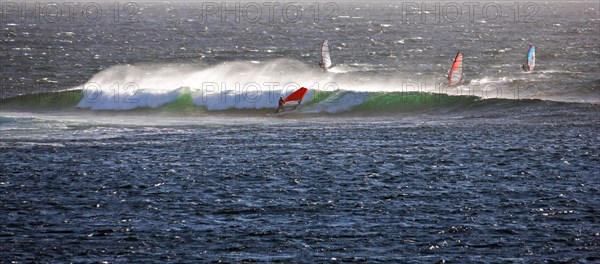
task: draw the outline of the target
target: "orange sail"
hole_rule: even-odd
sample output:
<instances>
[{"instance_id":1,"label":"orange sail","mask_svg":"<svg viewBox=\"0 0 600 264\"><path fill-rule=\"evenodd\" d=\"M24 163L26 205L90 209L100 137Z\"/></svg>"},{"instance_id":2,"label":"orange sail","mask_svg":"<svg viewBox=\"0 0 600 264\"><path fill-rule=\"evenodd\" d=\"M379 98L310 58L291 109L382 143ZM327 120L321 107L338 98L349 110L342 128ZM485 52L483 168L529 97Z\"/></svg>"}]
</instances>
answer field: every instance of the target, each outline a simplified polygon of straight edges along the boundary
<instances>
[{"instance_id":1,"label":"orange sail","mask_svg":"<svg viewBox=\"0 0 600 264\"><path fill-rule=\"evenodd\" d=\"M280 102L279 106L276 112L278 113L281 112L293 110L297 108L301 102L305 95L308 90L307 88L303 87L295 91L284 99L284 100Z\"/></svg>"},{"instance_id":2,"label":"orange sail","mask_svg":"<svg viewBox=\"0 0 600 264\"><path fill-rule=\"evenodd\" d=\"M463 54L460 52L458 52L448 76L448 86L452 86L458 84L462 81L463 77Z\"/></svg>"}]
</instances>

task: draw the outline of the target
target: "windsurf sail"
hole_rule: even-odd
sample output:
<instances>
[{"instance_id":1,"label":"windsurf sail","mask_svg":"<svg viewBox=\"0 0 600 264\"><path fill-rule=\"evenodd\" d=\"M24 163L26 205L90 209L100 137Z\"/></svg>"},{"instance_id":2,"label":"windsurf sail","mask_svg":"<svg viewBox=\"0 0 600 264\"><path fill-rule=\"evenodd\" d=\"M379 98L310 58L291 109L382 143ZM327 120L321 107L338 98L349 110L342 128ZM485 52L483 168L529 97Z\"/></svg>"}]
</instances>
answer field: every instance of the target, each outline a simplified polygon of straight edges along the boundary
<instances>
[{"instance_id":1,"label":"windsurf sail","mask_svg":"<svg viewBox=\"0 0 600 264\"><path fill-rule=\"evenodd\" d=\"M527 72L532 72L535 66L535 46L531 44L530 43L529 48L527 55L527 64L525 65L523 65L523 69Z\"/></svg>"},{"instance_id":2,"label":"windsurf sail","mask_svg":"<svg viewBox=\"0 0 600 264\"><path fill-rule=\"evenodd\" d=\"M276 113L288 111L296 109L300 104L304 97L308 89L304 87L302 87L292 93L284 99L279 101L279 106L276 112Z\"/></svg>"},{"instance_id":3,"label":"windsurf sail","mask_svg":"<svg viewBox=\"0 0 600 264\"><path fill-rule=\"evenodd\" d=\"M323 69L327 69L331 67L332 65L328 44L328 41L326 40L322 43L321 47L320 58L319 66Z\"/></svg>"},{"instance_id":4,"label":"windsurf sail","mask_svg":"<svg viewBox=\"0 0 600 264\"><path fill-rule=\"evenodd\" d=\"M448 75L448 86L451 86L459 84L462 81L463 77L463 54L460 52L458 52L453 63L450 71Z\"/></svg>"}]
</instances>

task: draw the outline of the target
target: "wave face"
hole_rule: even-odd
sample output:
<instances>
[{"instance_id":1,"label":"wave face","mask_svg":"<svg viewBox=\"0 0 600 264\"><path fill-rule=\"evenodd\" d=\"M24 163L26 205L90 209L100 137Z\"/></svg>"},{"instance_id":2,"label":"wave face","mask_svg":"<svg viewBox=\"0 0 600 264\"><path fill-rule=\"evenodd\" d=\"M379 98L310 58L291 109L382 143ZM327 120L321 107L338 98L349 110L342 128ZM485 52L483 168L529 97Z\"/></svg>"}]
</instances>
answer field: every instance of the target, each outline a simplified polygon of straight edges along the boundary
<instances>
[{"instance_id":1,"label":"wave face","mask_svg":"<svg viewBox=\"0 0 600 264\"><path fill-rule=\"evenodd\" d=\"M325 74L313 66L296 60L286 59L264 61L243 61L227 62L215 65L167 64L118 65L98 73L85 84L76 88L84 90L84 97L77 107L98 110L128 110L144 107L155 108L173 101L186 93L191 93L195 105L204 106L209 110L244 109L260 109L276 107L277 99L288 94L301 87L310 88L309 99L315 91L330 92L343 90L357 92L416 92L479 97L485 99L537 99L570 102L581 102L600 103L600 97L594 95L600 92L600 88L592 84L567 91L542 88L547 77L543 72L538 76L523 74L502 77L490 76L469 79L457 87L448 87L444 81L426 76L421 78L408 78L402 75L396 76L383 75L376 72L366 72L356 71L352 66L338 65ZM351 100L346 97L347 107L341 107L339 111L347 110L360 102L360 98Z\"/></svg>"},{"instance_id":2,"label":"wave face","mask_svg":"<svg viewBox=\"0 0 600 264\"><path fill-rule=\"evenodd\" d=\"M217 118L230 117L240 121L247 117L263 118L270 116L291 118L314 117L358 117L362 118L375 117L421 117L428 116L435 119L458 118L488 118L513 119L530 118L546 120L578 119L580 120L595 119L600 109L596 104L555 102L536 99L515 100L494 98L486 99L477 96L422 92L373 92L338 90L334 91L323 91L313 90L308 92L303 102L295 111L274 115L277 104L276 95L285 91L275 90L271 93L255 94L249 99L230 91L218 92L207 94L195 89L186 87L168 91L154 90L138 92L129 98L130 102L113 102L114 98L121 97L127 94L122 94L106 96L102 94L97 96L95 100L86 99L86 90L73 90L55 93L28 95L2 100L2 109L10 111L51 113L82 114L82 118L89 118L84 108L88 108L95 112L112 115L154 117L165 116L186 118L196 116L213 116ZM167 119L161 123L169 123Z\"/></svg>"},{"instance_id":3,"label":"wave face","mask_svg":"<svg viewBox=\"0 0 600 264\"><path fill-rule=\"evenodd\" d=\"M154 109L179 112L200 111L263 110L267 112L276 108L280 96L284 97L302 86L310 89L297 113L305 114L358 112L373 113L398 113L439 109L457 109L501 102L515 104L524 99L544 99L544 95L534 88L527 87L528 82L520 80L492 80L488 79L474 80L457 87L446 87L444 82L436 83L427 80L407 81L397 77L383 77L371 74L358 73L336 66L331 72L324 73L309 65L293 60L282 59L266 62L230 62L212 66L169 64L119 65L100 72L83 85L64 92L22 96L2 101L5 108L57 109L71 108L121 111L138 109Z\"/></svg>"},{"instance_id":4,"label":"wave face","mask_svg":"<svg viewBox=\"0 0 600 264\"><path fill-rule=\"evenodd\" d=\"M376 74L358 73L339 66L325 73L299 61L280 59L266 62L227 62L215 66L180 64L167 64L119 65L100 72L83 85L67 91L25 95L2 100L2 109L18 111L82 111L86 109L151 115L158 113L166 113L182 116L196 115L267 116L272 114L277 107L279 96L286 96L302 86L308 87L309 91L298 109L284 115L293 117L323 115L377 116L383 115L398 116L421 114L464 116L495 116L514 108L518 115L531 115L531 109L544 108L536 111L547 112L553 108L564 108L566 103L536 99L537 91L525 89L527 81L504 81L505 85L499 86L496 81L479 80L456 87L447 87L442 83L406 81L399 77L382 77ZM598 109L592 104L583 108ZM300 84L293 80L307 80ZM476 82L486 84L477 86Z\"/></svg>"}]
</instances>

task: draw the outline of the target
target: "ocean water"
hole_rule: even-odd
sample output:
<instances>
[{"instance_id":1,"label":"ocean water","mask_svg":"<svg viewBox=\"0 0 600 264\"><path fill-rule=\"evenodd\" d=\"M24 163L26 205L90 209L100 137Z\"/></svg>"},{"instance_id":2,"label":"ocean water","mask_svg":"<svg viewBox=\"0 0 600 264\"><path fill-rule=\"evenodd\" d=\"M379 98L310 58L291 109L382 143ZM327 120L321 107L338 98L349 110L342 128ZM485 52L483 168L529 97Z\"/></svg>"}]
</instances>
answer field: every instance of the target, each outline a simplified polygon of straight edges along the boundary
<instances>
[{"instance_id":1,"label":"ocean water","mask_svg":"<svg viewBox=\"0 0 600 264\"><path fill-rule=\"evenodd\" d=\"M452 263L529 262L593 263L600 261L600 76L600 4L596 1L544 2L403 2L399 1L313 2L52 2L1 2L0 7L0 263L61 262L89 263L326 262ZM302 86L310 89L298 110L276 116L277 99ZM445 77L458 51L464 54L464 83L448 88ZM328 39L334 67L323 73L318 67L320 42ZM521 71L529 43L536 45L536 67L530 74Z\"/></svg>"}]
</instances>

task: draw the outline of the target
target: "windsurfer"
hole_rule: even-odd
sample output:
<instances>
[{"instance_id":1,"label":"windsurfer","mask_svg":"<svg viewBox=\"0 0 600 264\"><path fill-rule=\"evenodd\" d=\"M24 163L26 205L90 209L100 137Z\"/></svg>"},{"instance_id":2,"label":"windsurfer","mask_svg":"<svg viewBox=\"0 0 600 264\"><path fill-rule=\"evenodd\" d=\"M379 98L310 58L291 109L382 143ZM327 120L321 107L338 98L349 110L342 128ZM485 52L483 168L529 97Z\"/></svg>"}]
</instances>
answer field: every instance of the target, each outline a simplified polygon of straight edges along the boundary
<instances>
[{"instance_id":1,"label":"windsurfer","mask_svg":"<svg viewBox=\"0 0 600 264\"><path fill-rule=\"evenodd\" d=\"M281 111L285 112L286 111L294 110L295 109L299 106L302 101L304 96L308 90L307 88L303 87L300 88L289 95L284 99L281 95L279 101L279 106L276 111L277 114Z\"/></svg>"},{"instance_id":2,"label":"windsurfer","mask_svg":"<svg viewBox=\"0 0 600 264\"><path fill-rule=\"evenodd\" d=\"M526 72L532 72L535 66L535 46L534 46L531 44L529 44L529 47L527 55L527 63L522 65L522 69Z\"/></svg>"},{"instance_id":3,"label":"windsurfer","mask_svg":"<svg viewBox=\"0 0 600 264\"><path fill-rule=\"evenodd\" d=\"M319 67L321 68L322 72L327 72L328 70L332 65L330 56L329 52L328 41L324 40L321 46L320 53Z\"/></svg>"}]
</instances>

